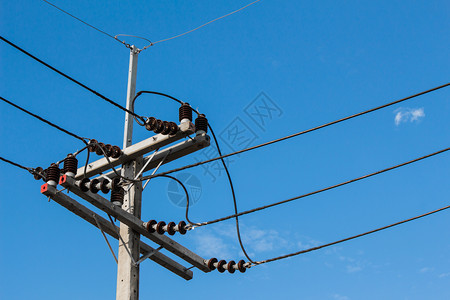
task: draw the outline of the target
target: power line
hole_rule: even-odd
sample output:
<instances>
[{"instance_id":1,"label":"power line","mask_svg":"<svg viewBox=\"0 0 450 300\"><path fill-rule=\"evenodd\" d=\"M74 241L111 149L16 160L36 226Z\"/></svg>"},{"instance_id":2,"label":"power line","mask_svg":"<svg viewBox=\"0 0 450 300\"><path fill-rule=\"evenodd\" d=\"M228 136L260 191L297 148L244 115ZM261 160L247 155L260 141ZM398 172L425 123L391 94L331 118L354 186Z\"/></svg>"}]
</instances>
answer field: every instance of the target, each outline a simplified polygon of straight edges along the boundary
<instances>
[{"instance_id":1,"label":"power line","mask_svg":"<svg viewBox=\"0 0 450 300\"><path fill-rule=\"evenodd\" d=\"M85 141L90 139L84 138L77 135L53 123L33 113L6 99L1 96L0 95L0 100L1 100L10 105L26 113L43 122L67 134L75 138L80 140L87 145L88 143Z\"/></svg>"},{"instance_id":2,"label":"power line","mask_svg":"<svg viewBox=\"0 0 450 300\"><path fill-rule=\"evenodd\" d=\"M75 19L84 24L101 33L121 43L129 48L131 46L123 41L121 41L114 36L92 25L86 22L70 13L66 11L52 3L48 1L44 0L41 0L44 2L52 6L62 12Z\"/></svg>"},{"instance_id":3,"label":"power line","mask_svg":"<svg viewBox=\"0 0 450 300\"><path fill-rule=\"evenodd\" d=\"M317 250L334 245L354 239L367 235L380 231L399 225L431 215L442 211L450 208L450 205L412 218L411 218L379 228L363 233L353 236L346 238L330 243L300 251L281 256L276 257L268 259L261 261L255 262L254 265L258 265L279 260Z\"/></svg>"},{"instance_id":4,"label":"power line","mask_svg":"<svg viewBox=\"0 0 450 300\"><path fill-rule=\"evenodd\" d=\"M29 168L12 161L0 156L0 160L1 160L16 167L23 169L29 172L34 175L37 175L43 178L45 178L45 176L37 171L33 168Z\"/></svg>"},{"instance_id":5,"label":"power line","mask_svg":"<svg viewBox=\"0 0 450 300\"><path fill-rule=\"evenodd\" d=\"M348 120L385 108L417 97L426 94L446 87L450 85L450 82L445 84L441 85L425 91L394 101L371 109L355 114L321 125L316 127L293 134L287 136L254 146L241 150L227 154L203 161L202 161L178 168L174 169L164 172L158 173L164 175L180 171L198 166L218 160L239 154L266 146L289 139L327 127ZM159 174L153 175L155 176Z\"/></svg>"},{"instance_id":6,"label":"power line","mask_svg":"<svg viewBox=\"0 0 450 300\"><path fill-rule=\"evenodd\" d=\"M237 214L238 214L237 203L234 187L230 173L226 164L222 157L221 161L227 176L232 195L233 203L234 210L236 215L235 219L236 223L236 231L240 247L244 254L247 259L252 263L254 263L247 253L244 246L241 238L239 222ZM137 98L143 94L153 94L162 96L170 99L182 105L184 102L174 97L164 93L153 91L139 91L135 96L131 102L131 108L134 112L134 104ZM208 127L212 135L219 154L219 156L223 156L217 139L212 127L208 122ZM188 223L192 224L188 218L188 206L186 212L186 216ZM198 111L191 107L192 111L194 111L197 115L201 115ZM143 125L137 120L136 120L138 124ZM164 174L160 176L168 177ZM189 202L186 203L189 205Z\"/></svg>"},{"instance_id":7,"label":"power line","mask_svg":"<svg viewBox=\"0 0 450 300\"><path fill-rule=\"evenodd\" d=\"M212 20L199 26L195 28L180 34L154 42L149 46L151 46L155 45L155 44L171 40L185 35L195 31L199 29L216 21L231 15L240 11L262 0L258 0L253 2L252 2L238 9L227 14ZM144 47L143 51L145 49Z\"/></svg>"},{"instance_id":8,"label":"power line","mask_svg":"<svg viewBox=\"0 0 450 300\"><path fill-rule=\"evenodd\" d=\"M0 39L15 48L43 65L52 70L82 87L99 97L111 104L128 113L143 120L144 119L140 116L131 111L96 91L90 88L77 80L62 72L36 57L12 42L1 36L0 35Z\"/></svg>"},{"instance_id":9,"label":"power line","mask_svg":"<svg viewBox=\"0 0 450 300\"><path fill-rule=\"evenodd\" d=\"M450 147L438 151L406 162L381 170L353 179L337 184L312 192L277 202L267 205L259 207L236 214L231 215L213 220L205 222L200 223L200 226L208 225L216 223L240 216L252 213L272 207L287 203L296 200L310 196L339 187L355 182L377 175L411 164L431 157L445 152L450 150ZM147 178L143 177L142 180L149 179Z\"/></svg>"}]
</instances>

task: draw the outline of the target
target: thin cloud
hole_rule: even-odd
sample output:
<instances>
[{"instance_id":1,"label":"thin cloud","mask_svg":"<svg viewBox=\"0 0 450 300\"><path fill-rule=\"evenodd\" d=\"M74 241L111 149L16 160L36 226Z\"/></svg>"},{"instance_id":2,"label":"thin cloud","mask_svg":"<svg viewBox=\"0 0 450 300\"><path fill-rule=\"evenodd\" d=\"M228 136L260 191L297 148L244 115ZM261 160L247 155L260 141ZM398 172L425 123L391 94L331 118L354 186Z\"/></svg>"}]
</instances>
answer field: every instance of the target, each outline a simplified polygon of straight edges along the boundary
<instances>
[{"instance_id":1,"label":"thin cloud","mask_svg":"<svg viewBox=\"0 0 450 300\"><path fill-rule=\"evenodd\" d=\"M395 115L394 120L396 126L398 126L402 123L406 123L409 122L411 123L420 121L421 119L425 117L424 108L402 108L404 107L397 109L394 111Z\"/></svg>"}]
</instances>

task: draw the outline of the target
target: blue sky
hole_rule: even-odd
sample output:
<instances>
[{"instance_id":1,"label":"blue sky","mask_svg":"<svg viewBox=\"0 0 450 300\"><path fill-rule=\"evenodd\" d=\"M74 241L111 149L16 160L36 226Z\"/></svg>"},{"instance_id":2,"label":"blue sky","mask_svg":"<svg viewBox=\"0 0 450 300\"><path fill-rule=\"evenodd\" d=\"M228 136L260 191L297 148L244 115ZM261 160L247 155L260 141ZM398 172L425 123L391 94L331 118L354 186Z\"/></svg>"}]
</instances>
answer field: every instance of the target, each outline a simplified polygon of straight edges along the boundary
<instances>
[{"instance_id":1,"label":"blue sky","mask_svg":"<svg viewBox=\"0 0 450 300\"><path fill-rule=\"evenodd\" d=\"M449 3L445 1L286 1L262 0L258 4L183 37L155 45L139 55L137 90L155 90L176 96L204 112L218 135L225 154L240 146L226 135L233 126L246 126L250 146L309 128L446 83L450 79L449 40ZM186 297L199 299L241 297L264 299L446 299L450 298L449 213L445 212L424 219L333 247L253 268L244 274L194 271L194 279L187 282L151 261L141 264L140 298L172 299ZM449 137L450 90L444 89L395 106L309 134L233 157L230 167L237 194L239 210L245 210L305 193L381 169L448 147ZM24 171L2 163L0 179L3 194L0 203L0 231L2 238L0 250L0 295L5 299L114 299L116 283L116 264L98 230L40 194L40 184ZM404 219L448 205L450 155L445 154L341 188L241 217L243 241L253 259L260 260L329 242ZM2 1L0 10L1 34L40 58L121 104L125 104L129 52L124 46L65 15L41 1ZM122 145L124 114L119 110L3 43L1 47L1 95L6 98L78 134L113 144ZM122 33L143 36L155 41L178 34L245 5L248 1L55 1L56 5L113 35ZM2 147L0 155L30 167L45 166L82 147L80 142L4 104L0 104ZM181 172L199 181L201 192L191 210L192 220L203 221L232 214L233 208L226 176L217 170L199 167ZM232 220L200 228L175 239L206 258L242 259ZM171 201L172 187L166 179L155 178L144 193L142 218L179 222L185 211ZM178 106L160 97L144 95L135 106L139 114L177 121ZM263 124L249 113L262 98L276 108ZM199 152L161 167L165 170L206 159L212 152ZM145 139L151 134L136 125L134 142ZM137 39L127 39L142 48L146 43Z\"/></svg>"}]
</instances>

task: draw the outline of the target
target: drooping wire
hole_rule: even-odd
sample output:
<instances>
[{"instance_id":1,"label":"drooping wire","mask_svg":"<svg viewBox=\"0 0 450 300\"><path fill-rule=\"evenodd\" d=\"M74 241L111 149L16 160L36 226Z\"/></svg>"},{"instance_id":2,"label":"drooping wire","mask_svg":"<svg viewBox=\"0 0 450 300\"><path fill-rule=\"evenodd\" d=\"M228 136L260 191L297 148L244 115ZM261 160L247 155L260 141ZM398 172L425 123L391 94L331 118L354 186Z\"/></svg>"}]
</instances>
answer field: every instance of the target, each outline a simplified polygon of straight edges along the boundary
<instances>
[{"instance_id":1,"label":"drooping wire","mask_svg":"<svg viewBox=\"0 0 450 300\"><path fill-rule=\"evenodd\" d=\"M155 45L155 44L171 40L185 35L195 31L203 27L221 19L227 17L244 9L262 0L256 0L238 9L227 14L212 20L199 26L195 28L180 34L154 42L149 46L151 46ZM145 49L144 47L143 51Z\"/></svg>"},{"instance_id":2,"label":"drooping wire","mask_svg":"<svg viewBox=\"0 0 450 300\"><path fill-rule=\"evenodd\" d=\"M414 98L446 87L450 85L450 82L442 85L430 89L395 101L358 113L324 124L319 126L296 133L261 144L227 154L203 161L202 161L174 169L156 174L154 176L161 174L165 175L195 167L221 159L222 159L266 146L302 135L333 125L379 110Z\"/></svg>"},{"instance_id":3,"label":"drooping wire","mask_svg":"<svg viewBox=\"0 0 450 300\"><path fill-rule=\"evenodd\" d=\"M117 103L96 91L92 89L75 79L53 67L40 59L36 57L20 47L1 36L0 35L0 39L6 43L30 57L40 63L64 77L68 79L87 90L104 100L120 109L132 115L141 119L141 120L145 120L140 116L129 110Z\"/></svg>"},{"instance_id":4,"label":"drooping wire","mask_svg":"<svg viewBox=\"0 0 450 300\"><path fill-rule=\"evenodd\" d=\"M222 157L221 161L227 176L231 191L232 195L234 210L236 216L235 218L236 226L236 230L239 244L241 249L248 260L253 263L252 259L249 256L246 251L241 238L239 222L237 214L238 214L237 202L234 187L230 173L226 164ZM138 97L144 93L158 95L163 96L179 103L179 104L183 104L184 102L174 97L164 93L152 91L139 91L133 99L131 103L131 108L134 112L134 105L135 101ZM219 156L223 156L217 139L212 127L208 121L208 127L212 135L219 154ZM192 111L194 111L197 115L201 114L198 111L191 107ZM185 213L188 214L188 208ZM162 174L162 176L166 176L166 174Z\"/></svg>"},{"instance_id":5,"label":"drooping wire","mask_svg":"<svg viewBox=\"0 0 450 300\"><path fill-rule=\"evenodd\" d=\"M17 163L0 156L0 160L1 160L16 167L20 168L27 171L33 175L37 175L43 178L45 178L45 175L37 171L33 168L26 167Z\"/></svg>"},{"instance_id":6,"label":"drooping wire","mask_svg":"<svg viewBox=\"0 0 450 300\"><path fill-rule=\"evenodd\" d=\"M411 164L434 156L445 152L450 150L450 147L443 149L421 157L387 168L365 175L334 185L302 195L294 197L267 205L259 207L239 213L209 221L200 223L200 226L208 225L224 221L239 216L245 215L259 211L286 203L303 198L317 194L343 186L352 183L374 176ZM156 176L166 175L164 174L156 174ZM148 178L142 178L144 180Z\"/></svg>"},{"instance_id":7,"label":"drooping wire","mask_svg":"<svg viewBox=\"0 0 450 300\"><path fill-rule=\"evenodd\" d=\"M445 210L450 208L450 205L415 217L404 220L382 227L366 232L356 235L349 237L333 242L315 247L284 255L260 261L253 263L253 265L259 265L291 257L309 252L315 251L320 249L334 245L351 240L380 231L396 226L415 220L437 213Z\"/></svg>"},{"instance_id":8,"label":"drooping wire","mask_svg":"<svg viewBox=\"0 0 450 300\"><path fill-rule=\"evenodd\" d=\"M75 19L84 24L101 33L119 42L124 45L128 47L129 49L130 45L118 39L114 36L92 25L86 22L63 9L48 1L44 0L41 0L44 2L52 6L62 12Z\"/></svg>"},{"instance_id":9,"label":"drooping wire","mask_svg":"<svg viewBox=\"0 0 450 300\"><path fill-rule=\"evenodd\" d=\"M4 98L0 96L0 100L1 100L10 105L26 113L43 122L75 138L80 140L87 145L88 143L85 141L90 139L84 138L77 135L53 123L35 114Z\"/></svg>"}]
</instances>

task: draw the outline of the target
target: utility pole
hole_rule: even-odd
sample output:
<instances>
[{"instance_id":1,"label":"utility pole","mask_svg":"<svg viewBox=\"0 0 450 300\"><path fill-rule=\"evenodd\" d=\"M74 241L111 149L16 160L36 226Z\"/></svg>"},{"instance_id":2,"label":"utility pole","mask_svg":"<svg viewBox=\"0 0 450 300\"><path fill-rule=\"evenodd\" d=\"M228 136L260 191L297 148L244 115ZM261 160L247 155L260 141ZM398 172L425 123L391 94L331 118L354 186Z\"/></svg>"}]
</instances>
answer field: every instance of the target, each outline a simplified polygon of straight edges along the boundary
<instances>
[{"instance_id":1,"label":"utility pole","mask_svg":"<svg viewBox=\"0 0 450 300\"><path fill-rule=\"evenodd\" d=\"M140 234L121 222L120 225L120 234L122 238L119 242L116 300L139 300L139 265L135 263L139 260L140 246ZM122 209L141 219L141 213L142 185L140 182L132 185L130 189L125 188L125 195ZM127 96L126 108L131 111L131 102L135 96L136 88L137 66L139 50L134 46L131 46L130 50L129 71L128 75ZM134 179L142 165L142 155L137 158L127 163L122 166L122 176L128 179ZM125 114L125 121L123 145L123 149L132 145L133 122L133 116L127 112Z\"/></svg>"}]
</instances>

